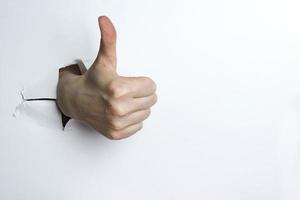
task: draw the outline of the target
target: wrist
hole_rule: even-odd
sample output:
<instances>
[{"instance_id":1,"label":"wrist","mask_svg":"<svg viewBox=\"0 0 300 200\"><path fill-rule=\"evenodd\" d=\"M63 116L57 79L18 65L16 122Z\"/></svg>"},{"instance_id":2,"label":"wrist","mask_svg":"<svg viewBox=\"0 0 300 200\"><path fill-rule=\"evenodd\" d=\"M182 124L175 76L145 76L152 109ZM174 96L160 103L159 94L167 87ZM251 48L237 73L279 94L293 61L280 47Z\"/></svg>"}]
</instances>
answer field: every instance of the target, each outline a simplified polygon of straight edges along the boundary
<instances>
[{"instance_id":1,"label":"wrist","mask_svg":"<svg viewBox=\"0 0 300 200\"><path fill-rule=\"evenodd\" d=\"M60 69L59 72L59 78L57 86L57 104L61 112L65 115L72 118L77 118L76 109L77 99L78 93L83 77L83 76L78 74L77 68L74 65L66 67Z\"/></svg>"}]
</instances>

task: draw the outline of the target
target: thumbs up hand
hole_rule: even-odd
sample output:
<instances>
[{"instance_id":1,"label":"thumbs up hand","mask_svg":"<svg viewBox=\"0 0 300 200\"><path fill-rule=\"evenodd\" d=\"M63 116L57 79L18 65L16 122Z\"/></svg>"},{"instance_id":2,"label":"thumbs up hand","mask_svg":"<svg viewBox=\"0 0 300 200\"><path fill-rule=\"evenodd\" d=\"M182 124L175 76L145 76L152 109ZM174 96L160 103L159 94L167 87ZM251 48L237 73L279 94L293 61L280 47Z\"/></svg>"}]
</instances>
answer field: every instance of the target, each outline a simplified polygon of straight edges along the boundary
<instances>
[{"instance_id":1,"label":"thumbs up hand","mask_svg":"<svg viewBox=\"0 0 300 200\"><path fill-rule=\"evenodd\" d=\"M62 112L66 115L72 118L77 119L89 125L105 136L111 139L120 139L128 137L140 130L143 126L143 122L150 114L150 108L157 102L157 97L155 93L156 87L155 83L149 77L127 77L119 76L116 71L116 31L110 20L105 15L98 18L101 35L100 48L96 59L88 71L81 75L72 67L61 68L57 90L57 103Z\"/></svg>"}]
</instances>

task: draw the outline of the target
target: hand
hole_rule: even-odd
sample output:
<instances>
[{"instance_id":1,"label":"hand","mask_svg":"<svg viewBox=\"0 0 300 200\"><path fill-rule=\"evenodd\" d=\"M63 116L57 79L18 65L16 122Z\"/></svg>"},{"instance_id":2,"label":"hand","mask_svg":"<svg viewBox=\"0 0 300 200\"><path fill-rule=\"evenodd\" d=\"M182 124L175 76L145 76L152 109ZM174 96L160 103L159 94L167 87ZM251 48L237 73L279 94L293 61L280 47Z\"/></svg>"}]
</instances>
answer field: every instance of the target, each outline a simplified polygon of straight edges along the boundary
<instances>
[{"instance_id":1,"label":"hand","mask_svg":"<svg viewBox=\"0 0 300 200\"><path fill-rule=\"evenodd\" d=\"M150 114L150 108L157 102L157 97L155 93L156 87L155 83L149 78L145 77L127 77L119 76L116 71L116 31L110 20L105 15L98 18L101 35L100 48L97 57L91 67L83 75L79 75L71 70L62 68L60 72L59 80L57 90L57 102L59 107L64 114L72 118L77 119L86 123L94 128L103 135L111 139L120 139L128 137L140 130L143 126L143 122Z\"/></svg>"}]
</instances>

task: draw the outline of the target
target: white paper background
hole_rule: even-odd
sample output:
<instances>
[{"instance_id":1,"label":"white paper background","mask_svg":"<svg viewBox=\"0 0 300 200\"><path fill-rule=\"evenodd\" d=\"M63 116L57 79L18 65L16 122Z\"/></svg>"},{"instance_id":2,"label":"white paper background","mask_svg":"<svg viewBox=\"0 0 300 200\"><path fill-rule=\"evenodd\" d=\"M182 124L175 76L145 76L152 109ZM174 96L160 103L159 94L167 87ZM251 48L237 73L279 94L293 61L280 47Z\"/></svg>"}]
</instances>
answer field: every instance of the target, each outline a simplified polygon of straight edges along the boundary
<instances>
[{"instance_id":1,"label":"white paper background","mask_svg":"<svg viewBox=\"0 0 300 200\"><path fill-rule=\"evenodd\" d=\"M0 70L0 111L1 128L0 135L0 198L7 200L54 200L100 199L111 200L123 199L138 200L184 200L242 200L300 200L300 128L300 25L299 2L295 0L213 1L174 0L130 1L112 0L72 1L2 0L0 8ZM149 75L157 82L159 100L141 132L125 141L109 141L81 123L71 120L64 132L61 127L59 114L53 102L25 102L17 117L12 117L16 106L22 102L20 92L24 86L27 94L39 96L53 94L58 68L77 59L94 59L98 48L99 34L96 17L104 14L110 16L118 29L118 71L123 75Z\"/></svg>"}]
</instances>

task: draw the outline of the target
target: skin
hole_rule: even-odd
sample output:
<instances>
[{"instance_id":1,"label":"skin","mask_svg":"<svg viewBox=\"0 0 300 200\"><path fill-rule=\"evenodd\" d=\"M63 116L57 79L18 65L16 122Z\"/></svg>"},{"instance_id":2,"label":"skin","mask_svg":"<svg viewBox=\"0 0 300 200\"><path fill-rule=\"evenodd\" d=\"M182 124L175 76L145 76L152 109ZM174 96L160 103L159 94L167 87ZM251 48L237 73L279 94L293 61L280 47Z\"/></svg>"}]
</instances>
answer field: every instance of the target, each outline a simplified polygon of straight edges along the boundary
<instances>
[{"instance_id":1,"label":"skin","mask_svg":"<svg viewBox=\"0 0 300 200\"><path fill-rule=\"evenodd\" d=\"M129 137L138 131L142 129L144 120L150 116L150 108L157 102L156 85L153 80L147 77L129 77L119 76L116 71L116 31L110 19L104 16L98 17L98 22L101 33L101 38L99 51L95 60L91 67L87 71L82 74L77 72L75 68L71 66L60 69L58 86L57 87L57 103L62 112L67 116L81 121L89 125L108 138L117 140Z\"/></svg>"}]
</instances>

